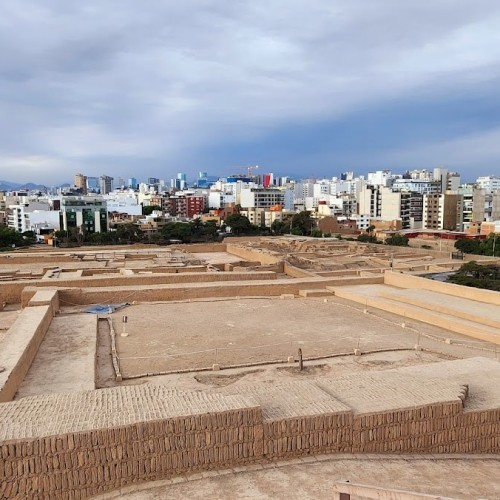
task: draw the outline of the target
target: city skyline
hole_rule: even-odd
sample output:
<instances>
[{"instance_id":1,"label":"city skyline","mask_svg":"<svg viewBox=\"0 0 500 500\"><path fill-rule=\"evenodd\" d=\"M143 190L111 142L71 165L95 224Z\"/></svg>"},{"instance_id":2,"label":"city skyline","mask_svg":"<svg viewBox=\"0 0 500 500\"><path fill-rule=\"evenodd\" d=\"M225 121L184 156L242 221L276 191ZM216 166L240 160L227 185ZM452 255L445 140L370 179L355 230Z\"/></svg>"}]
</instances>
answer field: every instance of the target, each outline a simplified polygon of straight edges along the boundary
<instances>
[{"instance_id":1,"label":"city skyline","mask_svg":"<svg viewBox=\"0 0 500 500\"><path fill-rule=\"evenodd\" d=\"M500 169L500 98L497 90L500 77L500 56L495 49L500 41L500 5L492 1L445 1L398 3L388 0L372 5L360 1L308 2L307 7L278 1L229 5L219 1L200 2L192 0L181 5L153 1L146 12L130 1L120 2L120 8L94 1L72 5L57 0L5 5L0 39L10 50L4 51L0 82L0 109L9 119L1 123L0 179L45 184L71 183L76 172L91 176L170 178L183 171L192 179L201 170L217 176L228 176L251 164L261 165L260 171L295 177L330 177L352 169L359 176L381 168L403 173L406 169L443 167L459 171L466 182L481 175L497 175Z\"/></svg>"}]
</instances>

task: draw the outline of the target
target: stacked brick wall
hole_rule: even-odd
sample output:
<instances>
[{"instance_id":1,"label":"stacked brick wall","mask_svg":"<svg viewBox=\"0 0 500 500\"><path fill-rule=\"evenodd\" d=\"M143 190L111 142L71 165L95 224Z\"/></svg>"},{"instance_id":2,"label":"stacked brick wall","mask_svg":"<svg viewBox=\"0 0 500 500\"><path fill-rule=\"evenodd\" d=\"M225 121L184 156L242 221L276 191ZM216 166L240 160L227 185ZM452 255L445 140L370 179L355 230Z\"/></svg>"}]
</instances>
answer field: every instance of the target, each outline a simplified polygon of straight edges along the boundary
<instances>
[{"instance_id":1,"label":"stacked brick wall","mask_svg":"<svg viewBox=\"0 0 500 500\"><path fill-rule=\"evenodd\" d=\"M284 458L297 455L326 453L327 452L352 452L352 413L342 413L340 414L333 414L317 415L313 417L302 417L270 421L264 423L264 455L268 458Z\"/></svg>"},{"instance_id":2,"label":"stacked brick wall","mask_svg":"<svg viewBox=\"0 0 500 500\"><path fill-rule=\"evenodd\" d=\"M66 433L37 438L7 440L0 443L0 496L7 498L23 497L40 498L83 498L134 483L165 478L189 472L247 464L266 458L285 458L300 455L330 452L411 453L500 452L499 411L456 413L455 402L415 409L356 416L348 414L277 420L273 422L263 422L260 408L244 408L142 422L108 428Z\"/></svg>"},{"instance_id":3,"label":"stacked brick wall","mask_svg":"<svg viewBox=\"0 0 500 500\"><path fill-rule=\"evenodd\" d=\"M88 393L85 400L73 399L60 395L46 398L43 402L53 406L53 411L63 411L63 418L69 415L65 405L81 404L93 399L101 412L106 405L99 405L99 400L109 399L107 411L129 412L141 417L142 421L127 423L131 419L129 415L107 415L114 425L109 427L52 434L45 419L50 418L50 413L40 405L31 407L21 401L16 409L3 415L4 423L10 423L15 432L0 431L8 439L0 440L0 498L26 497L33 498L83 498L128 484L169 477L191 471L228 467L261 459L263 451L263 436L261 408L240 401L219 401L213 398L206 400L195 394L156 390L154 398L169 398L180 401L185 415L151 419L155 414L159 417L167 406L173 407L169 402L148 398L147 391L139 390L111 390L106 393L95 391L95 397ZM82 405L83 421L91 419L92 413ZM42 437L28 437L35 431L43 434L45 429L49 435ZM64 429L69 425L65 419L58 423ZM195 406L191 415L188 407L190 402ZM23 434L27 437L15 439L15 434ZM30 427L30 417L34 422L35 429ZM21 418L26 422L15 424ZM124 425L115 425L122 420Z\"/></svg>"},{"instance_id":4,"label":"stacked brick wall","mask_svg":"<svg viewBox=\"0 0 500 500\"><path fill-rule=\"evenodd\" d=\"M55 314L51 305L29 307L22 311L17 319L7 332L2 344L0 352L0 365L3 369L0 373L0 403L11 401L28 372Z\"/></svg>"},{"instance_id":5,"label":"stacked brick wall","mask_svg":"<svg viewBox=\"0 0 500 500\"><path fill-rule=\"evenodd\" d=\"M481 411L463 413L459 408L461 403L446 403L433 405L412 409L358 416L354 418L353 427L353 441L352 452L360 453L500 453L500 410Z\"/></svg>"},{"instance_id":6,"label":"stacked brick wall","mask_svg":"<svg viewBox=\"0 0 500 500\"><path fill-rule=\"evenodd\" d=\"M39 288L51 288L56 287L60 288L73 287L87 288L102 287L139 286L171 284L185 284L203 282L247 281L258 280L271 280L276 279L276 274L272 272L237 273L229 272L223 272L211 273L204 272L200 273L189 273L141 274L134 274L127 276L115 274L111 275L71 278L66 279L62 278L51 280L46 279L25 281L14 281L2 284L2 294L6 303L20 303L23 291L27 286Z\"/></svg>"}]
</instances>

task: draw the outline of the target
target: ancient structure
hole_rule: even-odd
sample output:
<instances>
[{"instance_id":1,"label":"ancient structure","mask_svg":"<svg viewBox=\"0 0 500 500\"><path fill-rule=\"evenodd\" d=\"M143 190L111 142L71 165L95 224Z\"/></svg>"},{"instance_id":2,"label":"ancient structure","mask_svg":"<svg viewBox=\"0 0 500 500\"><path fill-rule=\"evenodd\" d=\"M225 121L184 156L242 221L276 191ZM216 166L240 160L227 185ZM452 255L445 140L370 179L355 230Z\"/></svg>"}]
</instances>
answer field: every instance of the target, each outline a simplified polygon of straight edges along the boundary
<instances>
[{"instance_id":1,"label":"ancient structure","mask_svg":"<svg viewBox=\"0 0 500 500\"><path fill-rule=\"evenodd\" d=\"M500 454L500 387L494 382L500 375L495 345L499 344L499 294L430 281L414 274L457 266L442 255L402 249L396 253L365 245L298 239L266 239L220 245L190 246L185 249L129 250L1 255L0 260L2 281L0 291L4 308L0 315L7 327L0 331L0 498L85 498L129 485L190 473L325 453L436 454L451 453ZM135 363L152 363L152 354L142 362L140 345L148 343L172 366L175 358L178 373L196 372L182 346L175 351L182 338L166 327L162 332L140 332L131 321L129 333L120 337L119 313L90 316L82 312L90 304L147 303L186 303L197 300L201 309L205 300L237 297L278 297L314 301L327 309L347 307L352 315L376 314L385 315L366 335L409 338L401 349L423 353L422 344L416 344L414 333L442 346L443 352L458 359L463 351L467 358L352 373L308 372L307 357L302 378L278 378L270 383L226 383L209 387L183 388L146 379L135 386L124 351L136 350ZM363 357L368 351L359 344L362 331L357 339L335 340L339 356ZM206 367L200 344L201 370L258 365L239 361L215 352L215 363ZM282 340L287 349L308 344L274 328L269 346ZM331 341L315 339L311 330L307 341L319 343L317 359L328 358ZM62 380L73 355L82 376ZM102 366L109 370L108 386L98 383ZM276 347L284 367L294 356ZM45 367L49 373L43 387L35 374ZM94 347L107 324L106 343ZM236 325L230 322L228 338L236 339ZM71 345L73 330L83 333ZM385 339L380 352L391 351ZM383 321L396 325L383 331ZM193 334L194 344L204 343ZM477 345L481 350L466 351Z\"/></svg>"}]
</instances>

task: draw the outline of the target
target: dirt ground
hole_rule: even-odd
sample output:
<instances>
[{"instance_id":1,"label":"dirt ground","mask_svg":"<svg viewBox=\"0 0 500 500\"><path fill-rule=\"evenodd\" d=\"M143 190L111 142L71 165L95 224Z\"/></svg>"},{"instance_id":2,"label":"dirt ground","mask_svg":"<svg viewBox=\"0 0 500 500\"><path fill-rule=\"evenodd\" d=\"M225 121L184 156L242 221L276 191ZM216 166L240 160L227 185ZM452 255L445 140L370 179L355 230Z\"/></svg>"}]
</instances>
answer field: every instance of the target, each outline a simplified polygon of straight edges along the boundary
<instances>
[{"instance_id":1,"label":"dirt ground","mask_svg":"<svg viewBox=\"0 0 500 500\"><path fill-rule=\"evenodd\" d=\"M482 356L499 359L500 352L487 343L474 341L433 326L411 322L402 327L401 317L375 310L364 314L362 307L332 296L327 299L298 298L285 300L276 298L206 300L132 305L112 315L124 384L152 383L198 390L212 390L232 384L244 384L312 377L334 376L358 370L380 370L449 359ZM55 318L34 362L18 392L17 398L40 394L63 392L120 385L116 382L110 354L110 339L107 321L100 320L97 335L93 315L79 314L83 307L63 308L61 316ZM18 317L15 309L0 313L8 325ZM297 365L299 347L305 359L305 370L299 373ZM122 317L127 315L126 338L120 335L123 331ZM213 363L218 363L222 371L212 371ZM363 356L353 356L354 349L361 349ZM426 351L414 351L416 342ZM452 335L453 345L444 343ZM378 350L389 350L385 352L366 353ZM0 338L6 334L0 327ZM289 357L294 359L294 363L287 363ZM171 373L184 370L190 373Z\"/></svg>"},{"instance_id":2,"label":"dirt ground","mask_svg":"<svg viewBox=\"0 0 500 500\"><path fill-rule=\"evenodd\" d=\"M220 252L202 253L198 253L194 253L190 254L194 258L198 259L208 264L219 264L234 263L242 261L241 257L236 256L225 252ZM186 250L189 251L189 248Z\"/></svg>"},{"instance_id":3,"label":"dirt ground","mask_svg":"<svg viewBox=\"0 0 500 500\"><path fill-rule=\"evenodd\" d=\"M334 481L343 481L385 488L397 489L464 500L473 498L494 499L500 498L500 478L498 474L500 460L498 456L484 457L456 456L452 458L411 456L330 456L310 457L283 462L189 475L174 480L153 482L129 488L136 491L128 492L125 487L121 492L114 492L97 498L122 498L132 500L183 499L204 499L208 498L227 499L275 499L302 500L331 499Z\"/></svg>"},{"instance_id":4,"label":"dirt ground","mask_svg":"<svg viewBox=\"0 0 500 500\"><path fill-rule=\"evenodd\" d=\"M16 320L19 317L20 307L14 306L9 304L4 310L0 311L0 342L1 342L8 330Z\"/></svg>"},{"instance_id":5,"label":"dirt ground","mask_svg":"<svg viewBox=\"0 0 500 500\"><path fill-rule=\"evenodd\" d=\"M292 356L297 357L299 347L305 359L352 352L357 348L363 352L385 349L413 349L416 345L454 357L485 356L496 357L494 347L482 342L483 352L463 346L471 344L469 339L442 329L416 322L401 324L403 318L373 310L364 315L362 308L332 296L325 299L247 299L145 304L134 305L113 314L114 328L118 334L123 332L122 316L127 315L126 337L117 335L117 346L122 374L125 378L181 370L197 370L209 368L216 363L223 368L243 364L281 362ZM461 345L448 345L443 341L450 336Z\"/></svg>"},{"instance_id":6,"label":"dirt ground","mask_svg":"<svg viewBox=\"0 0 500 500\"><path fill-rule=\"evenodd\" d=\"M33 362L16 395L16 399L36 395L54 393L61 393L88 390L93 390L95 386L96 319L92 314L78 314L77 315L61 316L54 318Z\"/></svg>"},{"instance_id":7,"label":"dirt ground","mask_svg":"<svg viewBox=\"0 0 500 500\"><path fill-rule=\"evenodd\" d=\"M294 380L315 379L322 377L333 377L345 375L350 373L386 370L402 367L428 364L450 359L447 355L409 350L376 353L359 356L350 355L336 357L324 360L305 362L303 371L299 371L298 362L265 365L255 368L233 368L220 371L210 371L153 376L136 379L124 380L123 384L129 385L142 384L150 384L161 385L186 390L216 391L221 388L229 386L247 386L255 384L268 384L283 383Z\"/></svg>"}]
</instances>

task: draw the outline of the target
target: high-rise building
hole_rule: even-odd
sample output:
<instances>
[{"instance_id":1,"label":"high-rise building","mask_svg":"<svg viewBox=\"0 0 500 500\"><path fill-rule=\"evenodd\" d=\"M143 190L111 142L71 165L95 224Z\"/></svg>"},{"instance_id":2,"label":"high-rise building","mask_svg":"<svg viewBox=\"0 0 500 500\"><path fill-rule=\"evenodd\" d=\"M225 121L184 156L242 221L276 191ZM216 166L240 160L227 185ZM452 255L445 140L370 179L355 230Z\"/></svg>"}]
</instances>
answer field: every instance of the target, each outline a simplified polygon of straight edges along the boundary
<instances>
[{"instance_id":1,"label":"high-rise building","mask_svg":"<svg viewBox=\"0 0 500 500\"><path fill-rule=\"evenodd\" d=\"M500 220L500 190L496 190L492 192L485 189L474 189L473 194L473 205L472 222L477 222L481 223L484 221L491 221Z\"/></svg>"},{"instance_id":2,"label":"high-rise building","mask_svg":"<svg viewBox=\"0 0 500 500\"><path fill-rule=\"evenodd\" d=\"M99 185L100 193L101 195L108 194L113 190L113 177L108 176L106 175L102 175L99 179Z\"/></svg>"},{"instance_id":3,"label":"high-rise building","mask_svg":"<svg viewBox=\"0 0 500 500\"><path fill-rule=\"evenodd\" d=\"M75 176L74 183L75 187L79 190L80 190L81 194L86 195L87 193L87 176L84 175L78 172Z\"/></svg>"},{"instance_id":4,"label":"high-rise building","mask_svg":"<svg viewBox=\"0 0 500 500\"><path fill-rule=\"evenodd\" d=\"M87 177L87 192L97 193L99 190L100 185L99 178L97 177Z\"/></svg>"},{"instance_id":5,"label":"high-rise building","mask_svg":"<svg viewBox=\"0 0 500 500\"><path fill-rule=\"evenodd\" d=\"M262 184L264 188L268 188L272 185L274 184L274 175L271 173L267 173L262 175Z\"/></svg>"},{"instance_id":6,"label":"high-rise building","mask_svg":"<svg viewBox=\"0 0 500 500\"><path fill-rule=\"evenodd\" d=\"M132 177L128 179L128 187L132 189L137 189L138 186L137 179Z\"/></svg>"},{"instance_id":7,"label":"high-rise building","mask_svg":"<svg viewBox=\"0 0 500 500\"><path fill-rule=\"evenodd\" d=\"M444 193L447 191L457 191L460 185L460 174L453 172L448 172L448 170L444 168L435 168L433 174L433 180L441 183L441 187L440 192Z\"/></svg>"},{"instance_id":8,"label":"high-rise building","mask_svg":"<svg viewBox=\"0 0 500 500\"><path fill-rule=\"evenodd\" d=\"M445 193L439 193L427 194L423 196L423 226L425 229L446 230L456 231L462 229L463 219L463 196L449 191Z\"/></svg>"},{"instance_id":9,"label":"high-rise building","mask_svg":"<svg viewBox=\"0 0 500 500\"><path fill-rule=\"evenodd\" d=\"M176 177L175 179L171 179L171 187L178 190L183 190L187 188L186 174L184 173L177 173Z\"/></svg>"}]
</instances>

